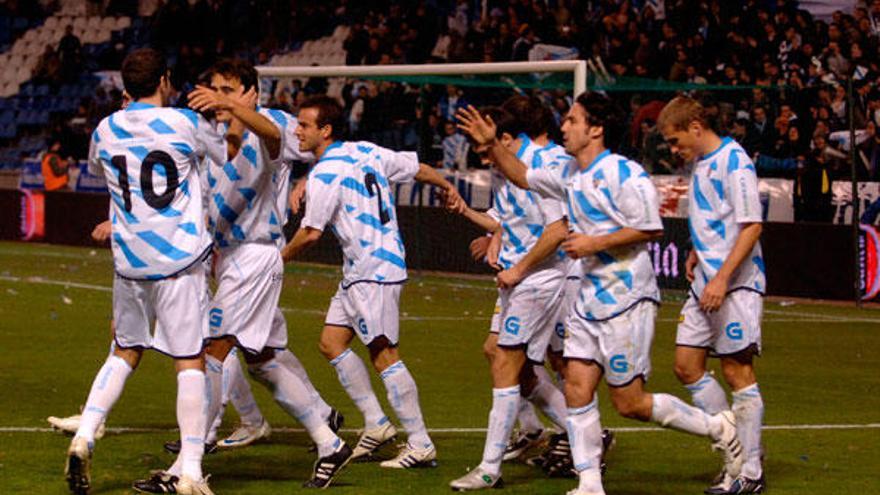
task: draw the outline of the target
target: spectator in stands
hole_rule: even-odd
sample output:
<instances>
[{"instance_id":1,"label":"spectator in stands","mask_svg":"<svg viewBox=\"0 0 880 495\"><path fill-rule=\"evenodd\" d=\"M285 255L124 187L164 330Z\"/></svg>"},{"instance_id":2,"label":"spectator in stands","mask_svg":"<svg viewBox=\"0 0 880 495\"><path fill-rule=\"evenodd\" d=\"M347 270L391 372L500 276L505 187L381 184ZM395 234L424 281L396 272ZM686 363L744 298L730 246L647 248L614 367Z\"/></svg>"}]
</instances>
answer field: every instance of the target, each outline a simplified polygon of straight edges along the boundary
<instances>
[{"instance_id":1,"label":"spectator in stands","mask_svg":"<svg viewBox=\"0 0 880 495\"><path fill-rule=\"evenodd\" d=\"M468 153L470 146L468 141L457 129L454 121L446 121L444 124L444 132L445 136L442 142L443 158L442 162L443 168L451 171L460 170L464 171L467 167Z\"/></svg>"},{"instance_id":2,"label":"spectator in stands","mask_svg":"<svg viewBox=\"0 0 880 495\"><path fill-rule=\"evenodd\" d=\"M58 50L61 66L61 75L64 81L70 82L76 80L82 69L81 64L82 63L81 54L82 45L78 37L74 34L72 25L67 25L65 29L65 35L59 40Z\"/></svg>"},{"instance_id":3,"label":"spectator in stands","mask_svg":"<svg viewBox=\"0 0 880 495\"><path fill-rule=\"evenodd\" d=\"M54 88L57 88L61 81L61 61L57 53L51 44L48 44L39 59L36 67L34 77L36 82L48 84Z\"/></svg>"},{"instance_id":4,"label":"spectator in stands","mask_svg":"<svg viewBox=\"0 0 880 495\"><path fill-rule=\"evenodd\" d=\"M53 137L50 141L50 147L44 154L42 158L42 173L44 181L44 187L46 191L54 191L66 189L68 186L68 164L61 154L61 140Z\"/></svg>"}]
</instances>

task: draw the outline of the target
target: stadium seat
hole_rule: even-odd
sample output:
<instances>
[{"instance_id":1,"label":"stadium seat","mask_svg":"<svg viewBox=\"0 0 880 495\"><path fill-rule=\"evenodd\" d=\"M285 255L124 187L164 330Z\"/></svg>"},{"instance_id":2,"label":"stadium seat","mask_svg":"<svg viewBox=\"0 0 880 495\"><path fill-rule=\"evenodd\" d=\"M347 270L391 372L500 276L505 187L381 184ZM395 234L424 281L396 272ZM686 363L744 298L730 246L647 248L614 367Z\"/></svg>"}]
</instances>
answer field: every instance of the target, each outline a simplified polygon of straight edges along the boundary
<instances>
[{"instance_id":1,"label":"stadium seat","mask_svg":"<svg viewBox=\"0 0 880 495\"><path fill-rule=\"evenodd\" d=\"M115 29L119 30L126 29L132 26L132 21L129 17L125 16L117 18L116 23ZM139 23L139 27L142 26L142 23ZM137 20L142 22L139 18Z\"/></svg>"},{"instance_id":2,"label":"stadium seat","mask_svg":"<svg viewBox=\"0 0 880 495\"><path fill-rule=\"evenodd\" d=\"M53 29L57 26L59 22L59 18L55 16L51 16L46 19L46 20L43 25L44 27L49 29Z\"/></svg>"}]
</instances>

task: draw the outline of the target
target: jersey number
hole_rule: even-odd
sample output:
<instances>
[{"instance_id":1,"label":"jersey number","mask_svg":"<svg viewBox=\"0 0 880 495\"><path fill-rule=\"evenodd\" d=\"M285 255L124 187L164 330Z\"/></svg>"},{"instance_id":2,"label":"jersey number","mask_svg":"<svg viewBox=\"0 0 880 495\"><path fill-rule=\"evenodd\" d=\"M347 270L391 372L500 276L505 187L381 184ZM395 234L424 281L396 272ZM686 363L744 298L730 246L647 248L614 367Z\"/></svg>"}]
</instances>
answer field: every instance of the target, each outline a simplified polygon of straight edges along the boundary
<instances>
[{"instance_id":1,"label":"jersey number","mask_svg":"<svg viewBox=\"0 0 880 495\"><path fill-rule=\"evenodd\" d=\"M178 172L173 160L169 154L163 151L151 151L144 159L141 165L140 176L140 185L144 200L151 207L158 210L166 208L172 201L176 190L179 185ZM118 170L120 186L123 192L124 209L130 213L132 208L130 185L127 170L127 160L125 155L116 155L111 158L111 165ZM161 166L164 170L166 178L166 189L161 195L156 195L153 180L153 171L156 166Z\"/></svg>"},{"instance_id":2,"label":"jersey number","mask_svg":"<svg viewBox=\"0 0 880 495\"><path fill-rule=\"evenodd\" d=\"M368 191L371 197L376 196L378 203L379 216L381 224L384 225L390 221L390 214L385 208L382 199L381 190L376 177L373 172L365 174L365 183Z\"/></svg>"}]
</instances>

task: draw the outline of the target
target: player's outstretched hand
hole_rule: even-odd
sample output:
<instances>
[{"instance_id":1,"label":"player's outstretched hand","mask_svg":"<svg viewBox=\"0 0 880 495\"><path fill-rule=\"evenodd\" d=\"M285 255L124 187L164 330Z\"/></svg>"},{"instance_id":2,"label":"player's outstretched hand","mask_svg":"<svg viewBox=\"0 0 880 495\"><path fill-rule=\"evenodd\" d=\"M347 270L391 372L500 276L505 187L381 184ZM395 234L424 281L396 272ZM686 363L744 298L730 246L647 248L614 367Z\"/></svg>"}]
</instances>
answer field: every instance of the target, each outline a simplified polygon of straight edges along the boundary
<instances>
[{"instance_id":1,"label":"player's outstretched hand","mask_svg":"<svg viewBox=\"0 0 880 495\"><path fill-rule=\"evenodd\" d=\"M457 127L466 133L479 145L487 145L494 141L496 137L497 126L489 115L482 116L477 109L469 104L468 107L459 109L456 113L456 118L458 121Z\"/></svg>"},{"instance_id":2,"label":"player's outstretched hand","mask_svg":"<svg viewBox=\"0 0 880 495\"><path fill-rule=\"evenodd\" d=\"M188 105L193 109L200 112L208 110L228 110L232 108L233 100L224 94L209 87L198 85L193 91L188 94Z\"/></svg>"},{"instance_id":3,"label":"player's outstretched hand","mask_svg":"<svg viewBox=\"0 0 880 495\"><path fill-rule=\"evenodd\" d=\"M449 211L456 214L464 214L467 209L467 205L453 185L444 189L441 189L438 193L444 203L444 207Z\"/></svg>"},{"instance_id":4,"label":"player's outstretched hand","mask_svg":"<svg viewBox=\"0 0 880 495\"><path fill-rule=\"evenodd\" d=\"M97 242L102 243L106 242L109 238L111 234L112 229L110 220L107 220L96 225L91 233L92 239Z\"/></svg>"},{"instance_id":5,"label":"player's outstretched hand","mask_svg":"<svg viewBox=\"0 0 880 495\"><path fill-rule=\"evenodd\" d=\"M728 281L716 275L705 287L700 300L700 306L703 311L711 313L718 310L722 304L725 297L728 286Z\"/></svg>"},{"instance_id":6,"label":"player's outstretched hand","mask_svg":"<svg viewBox=\"0 0 880 495\"><path fill-rule=\"evenodd\" d=\"M487 253L491 240L491 236L481 236L476 238L470 243L469 247L471 255L474 261L480 262L487 258Z\"/></svg>"},{"instance_id":7,"label":"player's outstretched hand","mask_svg":"<svg viewBox=\"0 0 880 495\"><path fill-rule=\"evenodd\" d=\"M305 201L306 191L307 179L303 178L297 182L291 190L288 200L291 211L294 215L298 214Z\"/></svg>"},{"instance_id":8,"label":"player's outstretched hand","mask_svg":"<svg viewBox=\"0 0 880 495\"><path fill-rule=\"evenodd\" d=\"M562 250L571 258L576 259L591 255L601 250L595 237L582 234L570 233L566 239L561 245Z\"/></svg>"},{"instance_id":9,"label":"player's outstretched hand","mask_svg":"<svg viewBox=\"0 0 880 495\"><path fill-rule=\"evenodd\" d=\"M522 279L524 275L516 266L509 269L499 272L496 277L496 283L499 288L506 289L514 288Z\"/></svg>"}]
</instances>

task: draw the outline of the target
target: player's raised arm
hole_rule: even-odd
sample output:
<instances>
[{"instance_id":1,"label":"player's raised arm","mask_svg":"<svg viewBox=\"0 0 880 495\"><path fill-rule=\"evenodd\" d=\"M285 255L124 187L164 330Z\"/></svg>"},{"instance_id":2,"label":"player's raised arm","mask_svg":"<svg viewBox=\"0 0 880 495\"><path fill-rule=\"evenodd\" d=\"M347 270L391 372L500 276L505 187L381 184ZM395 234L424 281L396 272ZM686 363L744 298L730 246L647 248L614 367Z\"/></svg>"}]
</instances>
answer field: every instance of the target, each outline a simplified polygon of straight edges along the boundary
<instances>
[{"instance_id":1,"label":"player's raised arm","mask_svg":"<svg viewBox=\"0 0 880 495\"><path fill-rule=\"evenodd\" d=\"M414 178L418 182L429 184L439 188L444 199L445 207L449 210L461 214L463 214L467 206L463 199L458 192L454 185L449 182L435 169L429 165L420 162L419 169Z\"/></svg>"},{"instance_id":2,"label":"player's raised arm","mask_svg":"<svg viewBox=\"0 0 880 495\"><path fill-rule=\"evenodd\" d=\"M497 135L497 127L490 114L482 115L473 105L466 108L459 109L455 117L459 120L458 127L470 136L473 141L480 147L485 147L492 162L505 177L518 187L528 189L529 185L526 175L528 168L517 158L515 154L502 144Z\"/></svg>"},{"instance_id":3,"label":"player's raised arm","mask_svg":"<svg viewBox=\"0 0 880 495\"><path fill-rule=\"evenodd\" d=\"M260 137L269 152L270 158L274 160L279 156L282 144L282 138L280 129L268 119L255 110L257 96L254 87L240 94L228 95L205 86L198 86L189 95L189 106L197 111L214 110L227 110L248 129Z\"/></svg>"}]
</instances>

